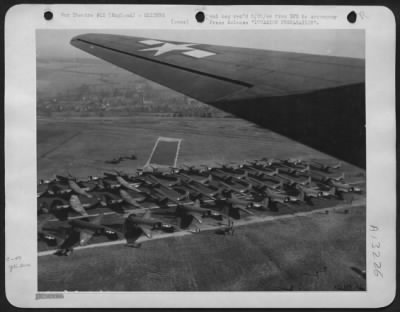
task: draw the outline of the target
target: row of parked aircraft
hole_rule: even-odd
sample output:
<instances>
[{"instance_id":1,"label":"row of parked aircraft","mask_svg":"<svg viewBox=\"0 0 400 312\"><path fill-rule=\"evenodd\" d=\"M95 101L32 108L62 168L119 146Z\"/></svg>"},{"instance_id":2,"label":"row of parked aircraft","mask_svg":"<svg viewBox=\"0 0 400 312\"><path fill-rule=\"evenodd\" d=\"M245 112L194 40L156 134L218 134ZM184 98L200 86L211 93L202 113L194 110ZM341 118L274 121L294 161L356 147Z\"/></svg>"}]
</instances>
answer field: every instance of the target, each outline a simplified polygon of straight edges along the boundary
<instances>
[{"instance_id":1,"label":"row of parked aircraft","mask_svg":"<svg viewBox=\"0 0 400 312\"><path fill-rule=\"evenodd\" d=\"M127 240L128 246L139 247L137 240L142 234L151 239L153 231L173 232L177 230L200 231L195 223L202 223L204 218L211 218L219 221L223 233L231 233L233 229L233 219L240 219L242 214L253 215L255 209L277 211L280 205L289 205L303 202L312 205L314 199L342 198L344 193L361 192L360 188L345 182L343 173L338 173L341 163L330 165L314 161L261 159L244 163L213 166L184 166L163 171L156 169L149 171L139 170L134 176L120 172L104 173L104 177L95 177L91 176L87 179L77 179L71 176L56 176L53 180L41 181L38 186L38 212L41 216L38 228L39 238L50 245L59 247L56 254L61 255L68 255L75 244L84 245L95 235L103 235L112 240L121 238L121 233ZM122 216L124 228L120 231L101 224L105 213L100 213L91 219L88 211L92 209L106 209ZM168 208L177 220L177 226L152 216L149 202L159 208ZM68 222L61 239L64 241L58 246L59 230L52 232L47 226L53 216Z\"/></svg>"}]
</instances>

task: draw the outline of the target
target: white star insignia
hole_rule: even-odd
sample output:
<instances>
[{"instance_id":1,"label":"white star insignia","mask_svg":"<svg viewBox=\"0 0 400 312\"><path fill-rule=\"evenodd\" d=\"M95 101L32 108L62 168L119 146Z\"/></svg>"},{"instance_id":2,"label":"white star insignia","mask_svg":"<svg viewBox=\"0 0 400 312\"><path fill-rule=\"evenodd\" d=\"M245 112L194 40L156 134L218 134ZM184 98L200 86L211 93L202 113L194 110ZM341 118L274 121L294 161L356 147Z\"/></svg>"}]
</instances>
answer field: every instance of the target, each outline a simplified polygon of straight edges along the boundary
<instances>
[{"instance_id":1,"label":"white star insignia","mask_svg":"<svg viewBox=\"0 0 400 312\"><path fill-rule=\"evenodd\" d=\"M153 56L157 56L173 51L187 51L182 54L196 58L201 58L205 57L216 54L211 52L196 49L191 46L197 45L192 43L177 44L165 42L154 40L144 40L139 42L146 45L162 44L159 46L137 50L141 52L150 51L157 51Z\"/></svg>"},{"instance_id":2,"label":"white star insignia","mask_svg":"<svg viewBox=\"0 0 400 312\"><path fill-rule=\"evenodd\" d=\"M180 44L164 43L163 45L156 47L149 48L138 50L141 51L158 51L153 55L156 56L172 51L182 51L193 50L193 48L189 47L195 44Z\"/></svg>"}]
</instances>

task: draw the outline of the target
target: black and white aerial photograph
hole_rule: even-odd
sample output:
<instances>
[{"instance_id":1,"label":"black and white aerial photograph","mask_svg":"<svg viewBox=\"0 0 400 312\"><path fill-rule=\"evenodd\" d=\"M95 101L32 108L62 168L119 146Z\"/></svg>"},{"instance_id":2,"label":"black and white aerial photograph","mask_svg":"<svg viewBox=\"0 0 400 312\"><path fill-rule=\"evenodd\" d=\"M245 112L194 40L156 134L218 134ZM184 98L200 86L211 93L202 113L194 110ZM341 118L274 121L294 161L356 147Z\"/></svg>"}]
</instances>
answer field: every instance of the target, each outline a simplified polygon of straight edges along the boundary
<instances>
[{"instance_id":1,"label":"black and white aerial photograph","mask_svg":"<svg viewBox=\"0 0 400 312\"><path fill-rule=\"evenodd\" d=\"M37 222L38 291L80 291L84 292L187 291L366 291L366 186L365 31L357 29L178 30L156 29L36 29Z\"/></svg>"}]
</instances>

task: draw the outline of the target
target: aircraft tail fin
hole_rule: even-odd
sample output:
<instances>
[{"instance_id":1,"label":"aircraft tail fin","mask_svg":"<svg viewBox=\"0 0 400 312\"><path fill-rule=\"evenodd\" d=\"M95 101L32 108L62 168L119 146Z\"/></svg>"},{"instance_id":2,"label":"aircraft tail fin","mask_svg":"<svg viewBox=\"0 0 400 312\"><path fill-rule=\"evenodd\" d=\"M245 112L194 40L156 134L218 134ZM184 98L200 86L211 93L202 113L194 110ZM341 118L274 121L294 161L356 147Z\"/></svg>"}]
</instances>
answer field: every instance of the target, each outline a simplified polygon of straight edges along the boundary
<instances>
[{"instance_id":1,"label":"aircraft tail fin","mask_svg":"<svg viewBox=\"0 0 400 312\"><path fill-rule=\"evenodd\" d=\"M182 185L183 183L181 178L178 178L176 182L172 183L170 186Z\"/></svg>"},{"instance_id":2,"label":"aircraft tail fin","mask_svg":"<svg viewBox=\"0 0 400 312\"><path fill-rule=\"evenodd\" d=\"M235 193L234 195L233 191L231 194L230 192L230 196L232 200L239 200L239 199L236 195Z\"/></svg>"},{"instance_id":3,"label":"aircraft tail fin","mask_svg":"<svg viewBox=\"0 0 400 312\"><path fill-rule=\"evenodd\" d=\"M263 192L265 192L267 188L267 185L260 185L256 188L260 191Z\"/></svg>"},{"instance_id":4,"label":"aircraft tail fin","mask_svg":"<svg viewBox=\"0 0 400 312\"><path fill-rule=\"evenodd\" d=\"M301 190L300 189L299 194L297 197L298 200L304 202L305 200L305 194L303 190Z\"/></svg>"},{"instance_id":5,"label":"aircraft tail fin","mask_svg":"<svg viewBox=\"0 0 400 312\"><path fill-rule=\"evenodd\" d=\"M219 189L218 187L218 190L212 194L210 194L214 197L218 197L217 198L220 196L223 196L224 194L224 188L220 187Z\"/></svg>"},{"instance_id":6,"label":"aircraft tail fin","mask_svg":"<svg viewBox=\"0 0 400 312\"><path fill-rule=\"evenodd\" d=\"M161 205L167 205L168 201L168 198L166 197L164 197L162 198L157 202Z\"/></svg>"},{"instance_id":7,"label":"aircraft tail fin","mask_svg":"<svg viewBox=\"0 0 400 312\"><path fill-rule=\"evenodd\" d=\"M193 213L189 214L192 216L194 220L195 220L199 223L201 224L203 222L199 216Z\"/></svg>"},{"instance_id":8,"label":"aircraft tail fin","mask_svg":"<svg viewBox=\"0 0 400 312\"><path fill-rule=\"evenodd\" d=\"M253 189L253 186L250 182L247 187L246 186L245 191L249 191Z\"/></svg>"},{"instance_id":9,"label":"aircraft tail fin","mask_svg":"<svg viewBox=\"0 0 400 312\"><path fill-rule=\"evenodd\" d=\"M201 208L200 201L199 199L196 199L193 204L193 207L196 208Z\"/></svg>"},{"instance_id":10,"label":"aircraft tail fin","mask_svg":"<svg viewBox=\"0 0 400 312\"><path fill-rule=\"evenodd\" d=\"M234 191L231 189L220 188L221 192L221 194L226 194L230 197L232 197L234 195Z\"/></svg>"},{"instance_id":11,"label":"aircraft tail fin","mask_svg":"<svg viewBox=\"0 0 400 312\"><path fill-rule=\"evenodd\" d=\"M151 218L151 210L149 209L148 208L143 216L143 218L145 218L146 219Z\"/></svg>"},{"instance_id":12,"label":"aircraft tail fin","mask_svg":"<svg viewBox=\"0 0 400 312\"><path fill-rule=\"evenodd\" d=\"M284 182L282 181L280 181L277 186L276 188L282 188L284 184Z\"/></svg>"},{"instance_id":13,"label":"aircraft tail fin","mask_svg":"<svg viewBox=\"0 0 400 312\"><path fill-rule=\"evenodd\" d=\"M342 162L339 162L331 167L334 169L338 169L341 168L342 164Z\"/></svg>"},{"instance_id":14,"label":"aircraft tail fin","mask_svg":"<svg viewBox=\"0 0 400 312\"><path fill-rule=\"evenodd\" d=\"M270 201L269 197L266 197L262 202L263 207L266 209L268 209L270 206Z\"/></svg>"},{"instance_id":15,"label":"aircraft tail fin","mask_svg":"<svg viewBox=\"0 0 400 312\"><path fill-rule=\"evenodd\" d=\"M344 171L342 174L337 177L331 177L330 179L334 180L335 181L341 181L345 180L345 176Z\"/></svg>"},{"instance_id":16,"label":"aircraft tail fin","mask_svg":"<svg viewBox=\"0 0 400 312\"><path fill-rule=\"evenodd\" d=\"M104 172L104 176L109 177L115 177L116 175L116 173Z\"/></svg>"},{"instance_id":17,"label":"aircraft tail fin","mask_svg":"<svg viewBox=\"0 0 400 312\"><path fill-rule=\"evenodd\" d=\"M232 182L233 181L233 177L231 176L227 176L229 177L223 177L223 180L226 182Z\"/></svg>"},{"instance_id":18,"label":"aircraft tail fin","mask_svg":"<svg viewBox=\"0 0 400 312\"><path fill-rule=\"evenodd\" d=\"M55 180L58 181L63 181L64 182L68 180L68 178L63 176L57 175L55 175Z\"/></svg>"},{"instance_id":19,"label":"aircraft tail fin","mask_svg":"<svg viewBox=\"0 0 400 312\"><path fill-rule=\"evenodd\" d=\"M248 209L244 207L239 207L240 210L250 215L254 215L254 213Z\"/></svg>"},{"instance_id":20,"label":"aircraft tail fin","mask_svg":"<svg viewBox=\"0 0 400 312\"><path fill-rule=\"evenodd\" d=\"M179 202L181 200L188 199L190 197L190 193L189 191L185 191L185 193L181 196L177 198Z\"/></svg>"},{"instance_id":21,"label":"aircraft tail fin","mask_svg":"<svg viewBox=\"0 0 400 312\"><path fill-rule=\"evenodd\" d=\"M104 217L104 213L101 213L90 221L91 223L97 225L101 225L102 221Z\"/></svg>"},{"instance_id":22,"label":"aircraft tail fin","mask_svg":"<svg viewBox=\"0 0 400 312\"><path fill-rule=\"evenodd\" d=\"M182 176L188 180L185 182L189 183L194 181L193 180L190 176L183 174L182 175ZM183 181L182 178L181 181Z\"/></svg>"},{"instance_id":23,"label":"aircraft tail fin","mask_svg":"<svg viewBox=\"0 0 400 312\"><path fill-rule=\"evenodd\" d=\"M252 175L259 178L264 176L264 173L260 172L254 172Z\"/></svg>"},{"instance_id":24,"label":"aircraft tail fin","mask_svg":"<svg viewBox=\"0 0 400 312\"><path fill-rule=\"evenodd\" d=\"M335 196L336 194L336 187L333 186L333 188L332 186L328 192L330 196Z\"/></svg>"},{"instance_id":25,"label":"aircraft tail fin","mask_svg":"<svg viewBox=\"0 0 400 312\"><path fill-rule=\"evenodd\" d=\"M152 238L152 234L150 230L142 226L141 229L143 233L146 237L150 239Z\"/></svg>"}]
</instances>

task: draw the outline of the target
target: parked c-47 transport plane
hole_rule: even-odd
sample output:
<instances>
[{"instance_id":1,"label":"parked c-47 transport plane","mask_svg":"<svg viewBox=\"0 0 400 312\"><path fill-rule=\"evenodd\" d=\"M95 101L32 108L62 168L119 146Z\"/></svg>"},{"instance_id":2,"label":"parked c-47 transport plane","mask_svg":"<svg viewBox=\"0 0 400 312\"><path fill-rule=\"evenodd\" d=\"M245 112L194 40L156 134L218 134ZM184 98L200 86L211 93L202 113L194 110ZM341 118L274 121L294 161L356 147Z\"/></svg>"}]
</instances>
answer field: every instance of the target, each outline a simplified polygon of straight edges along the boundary
<instances>
[{"instance_id":1,"label":"parked c-47 transport plane","mask_svg":"<svg viewBox=\"0 0 400 312\"><path fill-rule=\"evenodd\" d=\"M108 34L84 34L72 38L71 44L76 47L127 70L198 100L250 121L357 166L365 168L365 61L361 59L287 52L168 41Z\"/></svg>"}]
</instances>

